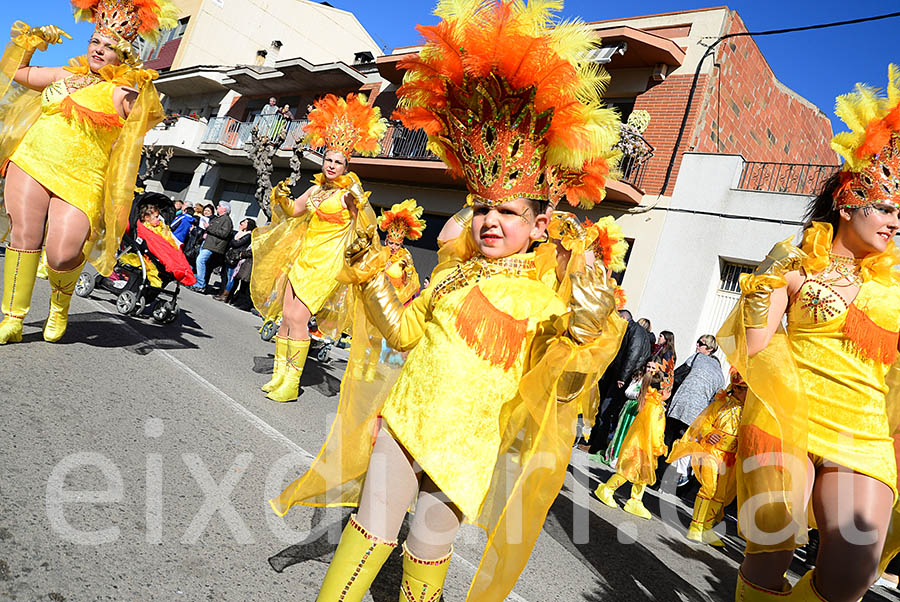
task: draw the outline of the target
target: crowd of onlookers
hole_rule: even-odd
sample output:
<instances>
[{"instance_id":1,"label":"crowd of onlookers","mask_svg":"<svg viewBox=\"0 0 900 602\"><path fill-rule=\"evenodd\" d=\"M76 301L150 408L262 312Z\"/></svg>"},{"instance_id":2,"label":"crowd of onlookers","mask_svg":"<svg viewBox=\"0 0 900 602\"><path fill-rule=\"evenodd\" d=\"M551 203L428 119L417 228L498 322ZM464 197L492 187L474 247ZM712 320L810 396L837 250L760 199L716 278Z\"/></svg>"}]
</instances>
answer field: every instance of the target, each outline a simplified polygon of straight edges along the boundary
<instances>
[{"instance_id":1,"label":"crowd of onlookers","mask_svg":"<svg viewBox=\"0 0 900 602\"><path fill-rule=\"evenodd\" d=\"M593 460L615 467L617 454L616 441L621 440L623 432L616 436L616 430L626 428L630 422L621 420L628 400L637 399L644 376L647 372L662 372L661 394L666 404L666 419L665 442L668 448L683 435L689 426L711 402L716 393L726 385L721 363L715 354L719 348L715 336L706 334L698 338L694 353L679 365L675 350L675 334L665 329L654 336L650 319L644 318L634 321L629 310L620 310L620 314L628 323L619 351L600 380L598 388L600 403L595 422L590 432L589 443L580 440L579 446L590 453ZM677 486L689 483L690 457L672 463L678 474Z\"/></svg>"},{"instance_id":2,"label":"crowd of onlookers","mask_svg":"<svg viewBox=\"0 0 900 602\"><path fill-rule=\"evenodd\" d=\"M206 294L217 292L215 299L232 304L242 309L250 310L252 306L249 293L250 274L252 267L252 256L250 248L251 234L256 227L255 219L245 218L234 228L229 201L221 201L216 205L198 203L192 206L175 200L176 216L169 225L176 240L183 244L183 250L195 274L197 281L190 289ZM220 275L217 289L210 286L214 274Z\"/></svg>"}]
</instances>

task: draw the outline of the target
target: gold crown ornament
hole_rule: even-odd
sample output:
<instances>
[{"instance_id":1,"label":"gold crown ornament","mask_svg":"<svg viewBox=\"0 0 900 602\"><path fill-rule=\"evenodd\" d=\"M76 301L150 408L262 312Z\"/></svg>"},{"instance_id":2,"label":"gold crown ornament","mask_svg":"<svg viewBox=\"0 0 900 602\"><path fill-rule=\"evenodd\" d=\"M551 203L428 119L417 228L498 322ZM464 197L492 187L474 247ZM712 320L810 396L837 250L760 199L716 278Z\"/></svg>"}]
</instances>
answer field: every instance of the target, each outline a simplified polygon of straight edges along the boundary
<instances>
[{"instance_id":1,"label":"gold crown ornament","mask_svg":"<svg viewBox=\"0 0 900 602\"><path fill-rule=\"evenodd\" d=\"M444 161L452 175L465 179L470 200L494 206L522 197L556 203L565 195L571 205L589 207L603 199L608 176L620 153L612 149L618 139L620 121L614 111L602 106L601 94L609 75L586 58L597 42L592 31L578 20L557 24L554 13L563 4L555 0L440 0L434 12L441 20L437 25L417 27L427 42L418 55L399 63L406 73L398 94L401 106L393 115L407 127L426 130L429 149Z\"/></svg>"},{"instance_id":2,"label":"gold crown ornament","mask_svg":"<svg viewBox=\"0 0 900 602\"><path fill-rule=\"evenodd\" d=\"M309 122L305 128L306 135L305 142L316 148L324 146L329 150L342 153L348 160L352 153L370 156L377 155L381 151L380 142L387 129L386 120L382 118L379 108L370 106L361 94L351 94L344 98L329 94L314 103L314 108L309 115Z\"/></svg>"},{"instance_id":3,"label":"gold crown ornament","mask_svg":"<svg viewBox=\"0 0 900 602\"><path fill-rule=\"evenodd\" d=\"M837 97L835 113L850 127L851 131L837 134L832 141L832 148L845 159L840 175L841 183L835 195L835 209L864 207L879 203L887 203L900 206L900 69L892 63L889 67L887 94L883 95L876 89L864 84L857 84L853 92Z\"/></svg>"},{"instance_id":4,"label":"gold crown ornament","mask_svg":"<svg viewBox=\"0 0 900 602\"><path fill-rule=\"evenodd\" d=\"M380 229L386 232L387 241L402 244L405 238L416 240L420 238L426 226L425 222L421 218L424 209L416 204L415 199L408 199L400 203L394 204L388 211L382 210L382 215L378 217L377 224Z\"/></svg>"},{"instance_id":5,"label":"gold crown ornament","mask_svg":"<svg viewBox=\"0 0 900 602\"><path fill-rule=\"evenodd\" d=\"M158 44L163 31L174 28L178 23L179 9L169 0L71 0L75 13L75 21L89 21L95 23L95 31L100 34L117 40L118 44L116 49L121 53L126 62L135 63L137 59L132 45L138 36L149 44L154 46Z\"/></svg>"}]
</instances>

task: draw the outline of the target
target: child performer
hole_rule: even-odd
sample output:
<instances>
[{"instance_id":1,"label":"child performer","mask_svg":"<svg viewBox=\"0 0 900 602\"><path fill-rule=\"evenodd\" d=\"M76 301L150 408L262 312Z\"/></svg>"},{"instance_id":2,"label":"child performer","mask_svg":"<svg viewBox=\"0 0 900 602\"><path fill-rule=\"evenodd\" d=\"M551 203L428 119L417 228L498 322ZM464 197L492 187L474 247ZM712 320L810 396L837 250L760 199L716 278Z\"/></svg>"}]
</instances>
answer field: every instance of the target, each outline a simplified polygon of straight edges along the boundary
<instances>
[{"instance_id":1,"label":"child performer","mask_svg":"<svg viewBox=\"0 0 900 602\"><path fill-rule=\"evenodd\" d=\"M345 99L329 94L315 103L315 108L309 115L306 141L313 147L326 146L321 173L316 175L312 186L297 199L292 199L286 182L282 182L272 189L273 219L271 225L254 229L251 245L254 261L251 282L251 295L258 312L268 318L283 317L277 336L273 378L261 388L272 401L285 402L297 399L299 384L310 344L309 321L337 292L339 285L336 279L343 262L343 254L356 237L357 230L374 225L375 217L358 177L349 170L350 153L377 154L387 125L378 108L370 107L362 96L351 94ZM332 313L329 317L338 335L345 319ZM337 313L347 313L342 305Z\"/></svg>"},{"instance_id":2,"label":"child performer","mask_svg":"<svg viewBox=\"0 0 900 602\"><path fill-rule=\"evenodd\" d=\"M386 233L386 245L390 254L385 263L385 273L393 286L401 303L406 306L420 290L420 283L411 254L403 245L405 239L418 240L426 227L421 217L424 210L417 205L415 199L408 199L400 203L394 204L388 212L383 211L377 222L378 228ZM363 378L370 382L374 381L377 364L381 355L382 338L376 331L370 334L370 345Z\"/></svg>"},{"instance_id":3,"label":"child performer","mask_svg":"<svg viewBox=\"0 0 900 602\"><path fill-rule=\"evenodd\" d=\"M675 442L667 460L670 464L683 456L691 456L694 474L698 476L701 486L695 500L691 524L686 535L687 539L720 547L725 545L713 530L722 509L736 498L736 479L737 469L734 468L738 443L737 437L745 398L747 393L747 385L738 372L732 371L730 388L718 392L708 407L697 417L683 436Z\"/></svg>"},{"instance_id":4,"label":"child performer","mask_svg":"<svg viewBox=\"0 0 900 602\"><path fill-rule=\"evenodd\" d=\"M600 500L609 507L616 508L617 506L613 497L615 490L626 482L632 482L631 496L623 508L626 512L645 519L652 519L651 515L641 501L646 486L655 484L656 478L657 457L666 455L667 449L664 442L665 418L665 406L660 389L664 375L662 371L654 370L646 373L643 380L638 401L638 413L627 433L622 444L617 464L617 472L605 483L598 486L595 493Z\"/></svg>"},{"instance_id":5,"label":"child performer","mask_svg":"<svg viewBox=\"0 0 900 602\"><path fill-rule=\"evenodd\" d=\"M487 546L467 599L498 602L506 598L527 561L550 506L561 488L574 439L578 400L614 355L626 326L614 311L614 295L601 268L572 273L568 305L545 283L529 248L546 234L546 201L561 196L566 183L569 202L602 198L614 125L600 103L596 66L581 60L593 39L582 25L568 24L554 29L552 15L519 2L450 1L438 3L439 25L419 28L429 41L418 56L407 61L399 115L407 127L423 127L430 135L430 146L457 175L465 178L473 211L472 223L453 247L460 251L435 268L430 286L404 308L382 270L387 253L359 246L346 272L360 283L360 301L366 311L353 327L370 318L394 349L412 350L395 384L385 393L376 390L378 383L357 383L345 373L340 408L330 436L310 470L270 503L280 516L295 504L360 506L347 525L319 593L318 602L359 602L394 547L408 508L415 500L416 508L404 547L400 601L439 600L460 521L481 525L488 534Z\"/></svg>"}]
</instances>

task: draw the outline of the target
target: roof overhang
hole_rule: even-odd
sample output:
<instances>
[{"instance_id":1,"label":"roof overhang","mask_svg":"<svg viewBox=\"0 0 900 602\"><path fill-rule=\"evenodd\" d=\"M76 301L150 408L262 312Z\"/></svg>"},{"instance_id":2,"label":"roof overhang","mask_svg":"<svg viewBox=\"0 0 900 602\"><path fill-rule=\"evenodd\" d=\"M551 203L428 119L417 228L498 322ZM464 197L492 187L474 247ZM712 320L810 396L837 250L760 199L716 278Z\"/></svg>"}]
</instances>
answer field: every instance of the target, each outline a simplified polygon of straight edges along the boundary
<instances>
[{"instance_id":1,"label":"roof overhang","mask_svg":"<svg viewBox=\"0 0 900 602\"><path fill-rule=\"evenodd\" d=\"M609 69L652 67L661 63L674 68L682 65L685 59L686 52L672 40L638 29L625 26L602 29L596 29L595 33L600 37L604 45L622 42L627 43L627 50L622 54L615 54L605 66Z\"/></svg>"},{"instance_id":2,"label":"roof overhang","mask_svg":"<svg viewBox=\"0 0 900 602\"><path fill-rule=\"evenodd\" d=\"M225 85L226 73L230 68L223 68L196 66L162 73L153 83L159 92L174 97L228 91Z\"/></svg>"},{"instance_id":3,"label":"roof overhang","mask_svg":"<svg viewBox=\"0 0 900 602\"><path fill-rule=\"evenodd\" d=\"M631 205L639 205L643 199L644 191L636 186L626 181L608 179L606 185L606 200L611 201L617 201L624 204Z\"/></svg>"},{"instance_id":4,"label":"roof overhang","mask_svg":"<svg viewBox=\"0 0 900 602\"><path fill-rule=\"evenodd\" d=\"M277 62L273 67L243 66L228 71L225 85L243 95L260 95L271 94L275 95L302 92L330 92L338 90L357 89L366 83L366 76L342 62L337 62L315 65L301 58L294 58Z\"/></svg>"},{"instance_id":5,"label":"roof overhang","mask_svg":"<svg viewBox=\"0 0 900 602\"><path fill-rule=\"evenodd\" d=\"M388 173L391 182L411 184L419 184L464 189L462 182L450 176L444 163L434 159L407 159L358 157L354 156L351 160L351 168L364 181L375 180L384 180Z\"/></svg>"},{"instance_id":6,"label":"roof overhang","mask_svg":"<svg viewBox=\"0 0 900 602\"><path fill-rule=\"evenodd\" d=\"M380 75L386 80L398 86L402 83L404 72L397 67L402 60L416 56L418 51L387 55L377 57L375 61Z\"/></svg>"}]
</instances>

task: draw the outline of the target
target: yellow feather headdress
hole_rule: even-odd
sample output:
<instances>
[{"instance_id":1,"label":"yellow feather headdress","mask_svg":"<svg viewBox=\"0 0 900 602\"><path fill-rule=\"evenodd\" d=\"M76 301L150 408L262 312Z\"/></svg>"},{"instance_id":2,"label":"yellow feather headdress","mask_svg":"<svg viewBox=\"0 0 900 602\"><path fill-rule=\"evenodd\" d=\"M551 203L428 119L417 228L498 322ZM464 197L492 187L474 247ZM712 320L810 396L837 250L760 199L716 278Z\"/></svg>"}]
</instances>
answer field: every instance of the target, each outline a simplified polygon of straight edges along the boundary
<instances>
[{"instance_id":1,"label":"yellow feather headdress","mask_svg":"<svg viewBox=\"0 0 900 602\"><path fill-rule=\"evenodd\" d=\"M306 136L305 141L315 148L324 146L329 150L340 152L348 159L353 152L363 155L373 156L378 154L381 150L380 142L387 129L386 120L381 117L380 109L369 105L363 95L350 93L346 98L340 98L332 94L329 94L314 103L314 108L309 115L309 122L305 128Z\"/></svg>"},{"instance_id":2,"label":"yellow feather headdress","mask_svg":"<svg viewBox=\"0 0 900 602\"><path fill-rule=\"evenodd\" d=\"M423 212L423 208L417 205L415 199L407 199L402 202L393 205L388 211L382 210L382 214L377 219L377 224L379 228L387 233L387 240L402 243L405 237L414 240L420 239L426 226L425 222L421 219Z\"/></svg>"},{"instance_id":3,"label":"yellow feather headdress","mask_svg":"<svg viewBox=\"0 0 900 602\"><path fill-rule=\"evenodd\" d=\"M157 45L162 32L175 27L178 23L179 10L170 0L71 0L75 13L75 21L88 21L96 23L96 32L131 44L139 36L153 46Z\"/></svg>"},{"instance_id":4,"label":"yellow feather headdress","mask_svg":"<svg viewBox=\"0 0 900 602\"><path fill-rule=\"evenodd\" d=\"M626 267L625 258L629 248L622 229L610 215L600 219L597 223L593 223L590 219L586 219L583 225L586 230L589 248L593 250L597 258L601 260L609 273L622 272Z\"/></svg>"},{"instance_id":5,"label":"yellow feather headdress","mask_svg":"<svg viewBox=\"0 0 900 602\"><path fill-rule=\"evenodd\" d=\"M591 30L580 21L558 23L554 13L562 8L562 0L440 0L434 13L442 19L436 26L418 26L427 43L418 56L405 60L399 65L407 71L398 94L401 106L395 114L407 127L424 129L429 138L429 148L446 163L452 174L465 179L471 198L494 206L521 196L556 203L565 194L571 204L589 207L603 199L610 170L620 154L612 149L618 139L619 119L614 111L603 107L601 96L609 76L597 65L585 59L598 41Z\"/></svg>"},{"instance_id":6,"label":"yellow feather headdress","mask_svg":"<svg viewBox=\"0 0 900 602\"><path fill-rule=\"evenodd\" d=\"M884 202L900 205L900 69L892 63L889 67L887 92L884 96L879 90L864 84L857 84L854 92L837 97L835 113L849 126L851 131L837 134L832 141L832 148L845 159L841 174L841 185L835 195L835 207L858 207Z\"/></svg>"}]
</instances>

